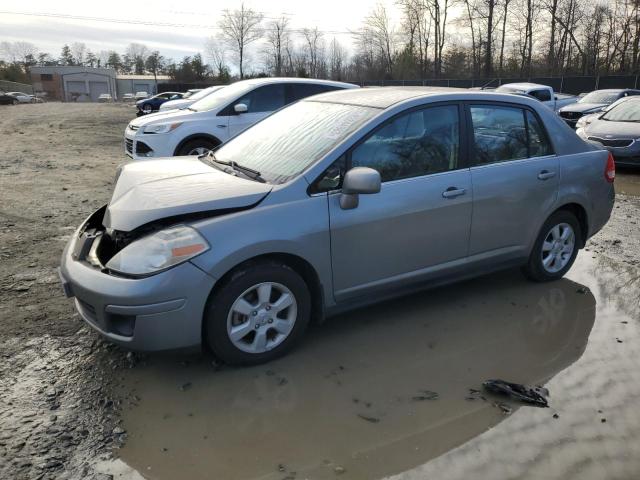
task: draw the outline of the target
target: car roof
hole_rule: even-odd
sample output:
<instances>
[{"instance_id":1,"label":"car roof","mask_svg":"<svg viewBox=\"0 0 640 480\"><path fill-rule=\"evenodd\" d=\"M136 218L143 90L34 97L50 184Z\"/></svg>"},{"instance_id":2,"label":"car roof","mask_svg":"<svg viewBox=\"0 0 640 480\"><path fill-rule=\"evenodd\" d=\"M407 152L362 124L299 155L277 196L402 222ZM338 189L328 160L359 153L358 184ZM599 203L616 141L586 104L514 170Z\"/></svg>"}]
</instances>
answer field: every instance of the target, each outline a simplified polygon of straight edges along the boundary
<instances>
[{"instance_id":1,"label":"car roof","mask_svg":"<svg viewBox=\"0 0 640 480\"><path fill-rule=\"evenodd\" d=\"M305 101L322 101L334 103L339 103L362 106L384 109L388 108L395 104L419 97L426 97L435 95L462 92L468 93L468 89L441 87L369 87L367 88L345 90L325 93L312 97Z\"/></svg>"},{"instance_id":2,"label":"car roof","mask_svg":"<svg viewBox=\"0 0 640 480\"><path fill-rule=\"evenodd\" d=\"M358 86L350 83L328 80L306 78L288 77L262 77L253 79L241 80L233 84L244 83L255 86L268 84L287 83L304 83L324 85L331 85L343 88L358 88Z\"/></svg>"},{"instance_id":3,"label":"car roof","mask_svg":"<svg viewBox=\"0 0 640 480\"><path fill-rule=\"evenodd\" d=\"M376 87L357 89L340 90L316 95L301 101L314 102L336 103L383 109L387 109L399 104L425 98L432 98L436 101L485 101L514 103L531 106L535 109L546 108L542 103L528 96L489 91L473 91L462 88L438 87L412 87Z\"/></svg>"},{"instance_id":4,"label":"car roof","mask_svg":"<svg viewBox=\"0 0 640 480\"><path fill-rule=\"evenodd\" d=\"M551 87L545 85L528 82L521 82L517 83L511 83L500 85L500 87L505 87L517 89L521 89L542 88L549 88Z\"/></svg>"}]
</instances>

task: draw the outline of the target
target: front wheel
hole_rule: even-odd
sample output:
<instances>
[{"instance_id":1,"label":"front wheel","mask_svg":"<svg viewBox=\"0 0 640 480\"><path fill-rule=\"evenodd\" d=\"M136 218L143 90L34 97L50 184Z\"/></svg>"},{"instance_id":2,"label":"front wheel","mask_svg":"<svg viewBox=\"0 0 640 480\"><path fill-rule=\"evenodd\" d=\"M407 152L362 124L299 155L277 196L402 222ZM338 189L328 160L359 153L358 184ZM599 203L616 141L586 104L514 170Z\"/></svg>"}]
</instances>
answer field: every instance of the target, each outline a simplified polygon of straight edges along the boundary
<instances>
[{"instance_id":1,"label":"front wheel","mask_svg":"<svg viewBox=\"0 0 640 480\"><path fill-rule=\"evenodd\" d=\"M559 279L570 269L575 260L579 249L580 235L581 230L577 219L574 214L568 211L561 210L553 214L544 224L537 238L527 264L523 268L523 272L529 279L540 282Z\"/></svg>"},{"instance_id":2,"label":"front wheel","mask_svg":"<svg viewBox=\"0 0 640 480\"><path fill-rule=\"evenodd\" d=\"M20 102L16 99L15 99L13 100L12 101L12 105L18 105L19 103Z\"/></svg>"},{"instance_id":3,"label":"front wheel","mask_svg":"<svg viewBox=\"0 0 640 480\"><path fill-rule=\"evenodd\" d=\"M148 104L144 104L142 109L145 114L149 114L152 113L153 109L152 105Z\"/></svg>"},{"instance_id":4,"label":"front wheel","mask_svg":"<svg viewBox=\"0 0 640 480\"><path fill-rule=\"evenodd\" d=\"M309 322L311 305L309 290L303 278L288 266L279 263L263 262L242 267L212 295L205 311L205 339L209 347L218 358L226 363L236 365L255 365L275 359L290 350L301 338Z\"/></svg>"},{"instance_id":5,"label":"front wheel","mask_svg":"<svg viewBox=\"0 0 640 480\"><path fill-rule=\"evenodd\" d=\"M206 154L217 146L214 142L206 139L195 139L187 142L182 146L180 148L177 153L178 156L196 155L200 156Z\"/></svg>"}]
</instances>

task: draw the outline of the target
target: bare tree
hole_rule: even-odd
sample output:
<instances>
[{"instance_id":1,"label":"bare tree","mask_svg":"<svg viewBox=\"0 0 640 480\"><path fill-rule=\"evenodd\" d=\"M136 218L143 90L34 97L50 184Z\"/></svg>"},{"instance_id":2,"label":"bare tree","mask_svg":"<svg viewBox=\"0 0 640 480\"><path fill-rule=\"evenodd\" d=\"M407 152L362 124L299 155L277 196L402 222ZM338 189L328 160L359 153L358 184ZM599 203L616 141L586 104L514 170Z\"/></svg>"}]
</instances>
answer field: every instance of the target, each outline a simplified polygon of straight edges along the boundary
<instances>
[{"instance_id":1,"label":"bare tree","mask_svg":"<svg viewBox=\"0 0 640 480\"><path fill-rule=\"evenodd\" d=\"M240 79L244 78L244 65L247 46L261 38L262 34L261 23L263 18L262 14L246 7L242 2L240 9L232 10L225 10L219 24L223 37L236 56L239 69Z\"/></svg>"},{"instance_id":2,"label":"bare tree","mask_svg":"<svg viewBox=\"0 0 640 480\"><path fill-rule=\"evenodd\" d=\"M285 57L285 53L286 47L290 40L290 32L288 27L289 21L286 17L281 17L280 19L270 22L266 31L266 54L273 70L276 76L282 76Z\"/></svg>"},{"instance_id":3,"label":"bare tree","mask_svg":"<svg viewBox=\"0 0 640 480\"><path fill-rule=\"evenodd\" d=\"M361 52L369 56L371 63L375 62L375 57L379 58L384 66L385 75L393 77L393 69L397 46L397 36L383 5L378 4L370 14L366 17L363 25L359 31L355 34Z\"/></svg>"},{"instance_id":4,"label":"bare tree","mask_svg":"<svg viewBox=\"0 0 640 480\"><path fill-rule=\"evenodd\" d=\"M334 36L329 46L328 60L329 66L329 77L333 80L343 80L347 59L348 58L346 49L345 49Z\"/></svg>"},{"instance_id":5,"label":"bare tree","mask_svg":"<svg viewBox=\"0 0 640 480\"><path fill-rule=\"evenodd\" d=\"M86 44L82 42L76 42L71 45L71 53L73 57L75 65L84 65L85 61L85 57L87 50Z\"/></svg>"},{"instance_id":6,"label":"bare tree","mask_svg":"<svg viewBox=\"0 0 640 480\"><path fill-rule=\"evenodd\" d=\"M301 34L304 40L304 44L303 51L305 52L307 60L307 66L306 70L311 78L316 78L321 77L325 66L325 49L323 35L316 26L313 29L307 28L302 29Z\"/></svg>"},{"instance_id":7,"label":"bare tree","mask_svg":"<svg viewBox=\"0 0 640 480\"><path fill-rule=\"evenodd\" d=\"M229 75L229 70L226 61L226 54L225 43L223 39L214 37L209 37L205 43L205 56L212 65L219 80L225 80Z\"/></svg>"},{"instance_id":8,"label":"bare tree","mask_svg":"<svg viewBox=\"0 0 640 480\"><path fill-rule=\"evenodd\" d=\"M446 31L449 9L452 3L452 0L425 0L433 22L434 34L434 73L436 77L439 77L442 71L442 57L444 48L446 41Z\"/></svg>"},{"instance_id":9,"label":"bare tree","mask_svg":"<svg viewBox=\"0 0 640 480\"><path fill-rule=\"evenodd\" d=\"M427 75L428 59L428 53L430 44L431 28L432 19L426 7L424 0L399 0L397 4L401 7L403 14L403 23L402 28L406 38L406 47L410 55L416 59L420 77L423 78Z\"/></svg>"}]
</instances>

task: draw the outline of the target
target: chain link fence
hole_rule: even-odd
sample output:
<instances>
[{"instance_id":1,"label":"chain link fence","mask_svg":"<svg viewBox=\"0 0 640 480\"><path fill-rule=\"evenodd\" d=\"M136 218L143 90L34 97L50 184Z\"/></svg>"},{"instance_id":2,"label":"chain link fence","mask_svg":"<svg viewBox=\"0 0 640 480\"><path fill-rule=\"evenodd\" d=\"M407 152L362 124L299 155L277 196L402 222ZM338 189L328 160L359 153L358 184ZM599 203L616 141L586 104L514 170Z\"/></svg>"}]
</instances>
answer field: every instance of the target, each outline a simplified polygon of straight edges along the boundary
<instances>
[{"instance_id":1,"label":"chain link fence","mask_svg":"<svg viewBox=\"0 0 640 480\"><path fill-rule=\"evenodd\" d=\"M517 78L519 77L484 79L486 78L472 79L436 79L414 80L390 80L353 82L361 86L433 86L467 88L494 88L507 83L524 82L531 82L551 86L555 91L573 94L578 94L599 89L622 88L637 88L639 84L637 75L612 75L610 76L577 76Z\"/></svg>"}]
</instances>

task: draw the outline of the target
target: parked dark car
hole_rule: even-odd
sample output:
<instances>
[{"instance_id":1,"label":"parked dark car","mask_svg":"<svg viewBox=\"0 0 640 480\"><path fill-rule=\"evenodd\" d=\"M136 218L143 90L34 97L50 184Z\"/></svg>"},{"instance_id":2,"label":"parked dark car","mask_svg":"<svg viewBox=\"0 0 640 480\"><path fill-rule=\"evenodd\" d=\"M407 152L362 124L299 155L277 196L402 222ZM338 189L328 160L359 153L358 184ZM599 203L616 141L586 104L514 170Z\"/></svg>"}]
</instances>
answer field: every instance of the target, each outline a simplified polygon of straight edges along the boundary
<instances>
[{"instance_id":1,"label":"parked dark car","mask_svg":"<svg viewBox=\"0 0 640 480\"><path fill-rule=\"evenodd\" d=\"M605 148L611 152L617 165L630 166L640 166L640 119L640 97L631 97L617 103L605 112L599 115L595 115L585 126L576 130L578 136Z\"/></svg>"},{"instance_id":2,"label":"parked dark car","mask_svg":"<svg viewBox=\"0 0 640 480\"><path fill-rule=\"evenodd\" d=\"M136 106L138 110L138 115L142 115L154 112L159 110L160 105L167 101L179 99L183 98L184 93L178 92L164 92L148 98L140 100L136 102Z\"/></svg>"},{"instance_id":3,"label":"parked dark car","mask_svg":"<svg viewBox=\"0 0 640 480\"><path fill-rule=\"evenodd\" d=\"M635 95L640 95L640 90L630 89L604 89L602 90L596 90L587 94L582 97L575 103L563 107L559 110L559 114L567 124L573 128L576 128L576 124L581 117L585 115L601 112L607 106L622 98Z\"/></svg>"},{"instance_id":4,"label":"parked dark car","mask_svg":"<svg viewBox=\"0 0 640 480\"><path fill-rule=\"evenodd\" d=\"M19 103L18 99L10 95L5 92L0 92L0 104L5 105L15 105Z\"/></svg>"}]
</instances>

